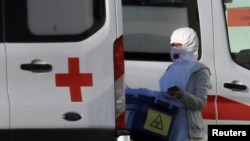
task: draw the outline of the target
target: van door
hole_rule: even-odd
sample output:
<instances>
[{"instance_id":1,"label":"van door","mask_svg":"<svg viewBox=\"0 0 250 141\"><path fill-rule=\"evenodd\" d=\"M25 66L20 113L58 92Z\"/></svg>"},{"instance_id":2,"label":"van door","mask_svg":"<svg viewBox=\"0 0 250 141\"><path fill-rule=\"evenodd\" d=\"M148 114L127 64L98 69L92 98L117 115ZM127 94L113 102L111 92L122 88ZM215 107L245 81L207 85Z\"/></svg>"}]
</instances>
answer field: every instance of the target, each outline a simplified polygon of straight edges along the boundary
<instances>
[{"instance_id":1,"label":"van door","mask_svg":"<svg viewBox=\"0 0 250 141\"><path fill-rule=\"evenodd\" d=\"M5 0L5 7L6 42L7 60L8 82L11 110L11 118L12 140L31 139L47 140L48 135L51 139L58 140L110 140L114 139L115 119L115 107L113 57L113 47L114 43L117 38L116 31L115 6L114 1L94 0L33 0L25 0L21 1Z\"/></svg>"},{"instance_id":2,"label":"van door","mask_svg":"<svg viewBox=\"0 0 250 141\"><path fill-rule=\"evenodd\" d=\"M10 116L9 109L9 102L7 88L7 82L6 63L6 53L5 46L3 38L4 38L3 31L3 5L1 0L0 2L0 116L1 114L0 123L0 127L1 133L0 131L1 140L8 140L8 134L7 134L9 130L9 120Z\"/></svg>"},{"instance_id":3,"label":"van door","mask_svg":"<svg viewBox=\"0 0 250 141\"><path fill-rule=\"evenodd\" d=\"M221 1L213 0L213 7L214 15L213 13L214 28L215 63L217 80L217 93L218 95L217 100L218 118L218 124L232 124L230 123L242 124L240 123L249 124L250 122L250 114L248 114L250 110L250 97L249 93L250 83L250 44L249 40L250 34L249 18L250 2L243 0L233 0L229 1L227 0Z\"/></svg>"},{"instance_id":4,"label":"van door","mask_svg":"<svg viewBox=\"0 0 250 141\"><path fill-rule=\"evenodd\" d=\"M142 87L147 88L154 90L159 90L159 79L163 73L164 73L171 61L169 53L170 53L170 36L173 30L180 27L188 26L194 28L197 32L197 34L200 34L197 6L197 0L187 1L182 1L178 0L174 1L155 1L139 0L137 1L123 0L123 11L124 33L125 57L126 61L125 64L126 72L125 70L126 85L129 87L133 87L138 88Z\"/></svg>"}]
</instances>

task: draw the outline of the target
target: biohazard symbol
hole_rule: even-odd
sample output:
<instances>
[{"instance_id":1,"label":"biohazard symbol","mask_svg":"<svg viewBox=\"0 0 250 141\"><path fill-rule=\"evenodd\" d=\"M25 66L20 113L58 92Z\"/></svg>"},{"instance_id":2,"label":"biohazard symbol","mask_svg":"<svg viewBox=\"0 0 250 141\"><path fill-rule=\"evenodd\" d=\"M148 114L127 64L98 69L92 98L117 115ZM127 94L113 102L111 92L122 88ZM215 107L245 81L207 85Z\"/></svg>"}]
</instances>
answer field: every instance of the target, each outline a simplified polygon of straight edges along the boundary
<instances>
[{"instance_id":1,"label":"biohazard symbol","mask_svg":"<svg viewBox=\"0 0 250 141\"><path fill-rule=\"evenodd\" d=\"M159 135L166 136L168 135L168 131L169 131L172 119L172 117L171 116L161 112L149 108L148 111L146 119L144 123L144 129L148 130L149 131Z\"/></svg>"},{"instance_id":2,"label":"biohazard symbol","mask_svg":"<svg viewBox=\"0 0 250 141\"><path fill-rule=\"evenodd\" d=\"M158 115L150 125L153 127L158 129L163 130L162 120L161 115Z\"/></svg>"}]
</instances>

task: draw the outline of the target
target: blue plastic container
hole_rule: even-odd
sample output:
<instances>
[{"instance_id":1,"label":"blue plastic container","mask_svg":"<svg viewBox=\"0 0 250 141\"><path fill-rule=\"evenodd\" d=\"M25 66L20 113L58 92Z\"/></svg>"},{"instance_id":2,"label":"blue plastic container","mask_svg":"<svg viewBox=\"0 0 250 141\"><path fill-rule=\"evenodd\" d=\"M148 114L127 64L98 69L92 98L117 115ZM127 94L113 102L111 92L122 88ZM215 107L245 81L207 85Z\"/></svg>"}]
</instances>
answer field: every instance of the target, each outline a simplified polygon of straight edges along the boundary
<instances>
[{"instance_id":1,"label":"blue plastic container","mask_svg":"<svg viewBox=\"0 0 250 141\"><path fill-rule=\"evenodd\" d=\"M131 139L137 141L141 140L142 141L168 141L168 136L171 131L172 124L173 120L179 109L177 105L168 97L164 94L144 88L140 88L136 89L126 88L126 108L127 114L126 127L130 132Z\"/></svg>"}]
</instances>

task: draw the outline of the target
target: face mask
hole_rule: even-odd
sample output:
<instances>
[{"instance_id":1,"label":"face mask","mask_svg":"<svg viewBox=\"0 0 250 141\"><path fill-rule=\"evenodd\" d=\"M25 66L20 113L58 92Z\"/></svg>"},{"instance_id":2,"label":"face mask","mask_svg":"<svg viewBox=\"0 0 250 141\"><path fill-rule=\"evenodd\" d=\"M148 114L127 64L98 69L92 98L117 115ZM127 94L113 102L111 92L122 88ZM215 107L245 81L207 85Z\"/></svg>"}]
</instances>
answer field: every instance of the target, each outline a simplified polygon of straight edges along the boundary
<instances>
[{"instance_id":1,"label":"face mask","mask_svg":"<svg viewBox=\"0 0 250 141\"><path fill-rule=\"evenodd\" d=\"M180 60L182 60L185 54L185 51L182 49L177 48L173 47L172 47L170 51L170 55L172 60L175 62L180 62Z\"/></svg>"},{"instance_id":2,"label":"face mask","mask_svg":"<svg viewBox=\"0 0 250 141\"><path fill-rule=\"evenodd\" d=\"M184 63L189 60L187 58L187 54L186 50L173 47L172 47L170 52L171 58L174 63Z\"/></svg>"}]
</instances>

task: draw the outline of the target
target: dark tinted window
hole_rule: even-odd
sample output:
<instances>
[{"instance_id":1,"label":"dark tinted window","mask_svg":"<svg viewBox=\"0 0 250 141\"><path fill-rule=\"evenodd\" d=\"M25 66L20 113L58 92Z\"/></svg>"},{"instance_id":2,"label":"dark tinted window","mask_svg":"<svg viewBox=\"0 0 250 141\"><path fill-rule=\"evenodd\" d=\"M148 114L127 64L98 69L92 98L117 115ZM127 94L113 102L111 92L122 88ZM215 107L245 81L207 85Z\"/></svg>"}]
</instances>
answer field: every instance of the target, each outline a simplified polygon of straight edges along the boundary
<instances>
[{"instance_id":1,"label":"dark tinted window","mask_svg":"<svg viewBox=\"0 0 250 141\"><path fill-rule=\"evenodd\" d=\"M0 0L0 42L3 42L3 11L2 13L3 9L3 5L2 2L3 4L2 0Z\"/></svg>"},{"instance_id":2,"label":"dark tinted window","mask_svg":"<svg viewBox=\"0 0 250 141\"><path fill-rule=\"evenodd\" d=\"M65 0L5 0L5 17L6 41L9 42L56 42L79 41L85 39L92 35L102 27L105 21L105 0Z\"/></svg>"},{"instance_id":3,"label":"dark tinted window","mask_svg":"<svg viewBox=\"0 0 250 141\"><path fill-rule=\"evenodd\" d=\"M197 0L123 0L123 11L124 33L125 56L127 60L132 60L155 61L171 61L169 53L170 51L170 44L169 46L171 32L177 28L187 26L193 28L197 33L200 39L199 21L198 19Z\"/></svg>"}]
</instances>

